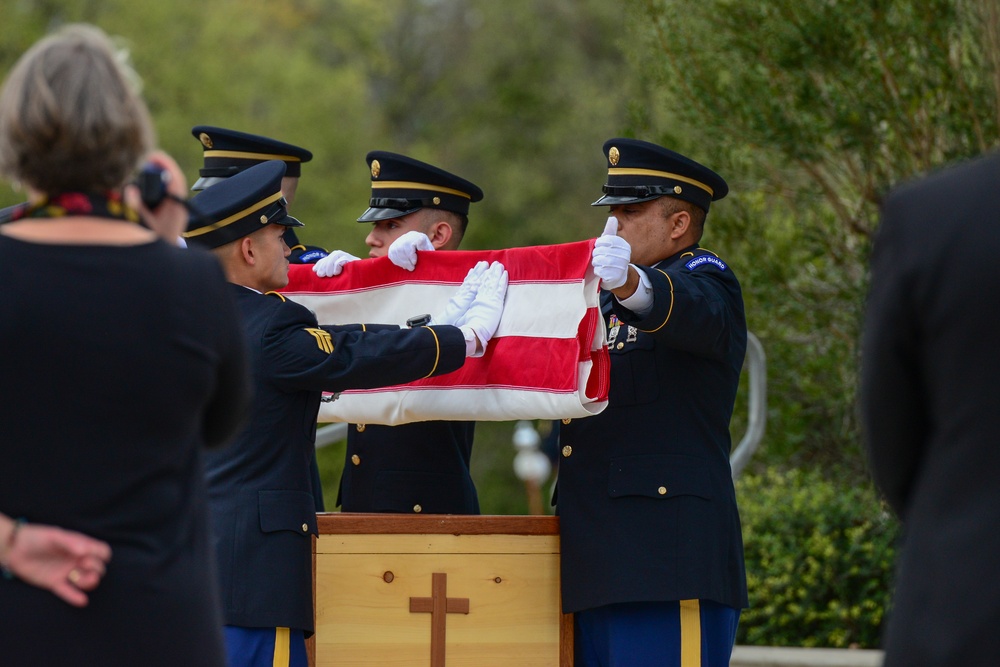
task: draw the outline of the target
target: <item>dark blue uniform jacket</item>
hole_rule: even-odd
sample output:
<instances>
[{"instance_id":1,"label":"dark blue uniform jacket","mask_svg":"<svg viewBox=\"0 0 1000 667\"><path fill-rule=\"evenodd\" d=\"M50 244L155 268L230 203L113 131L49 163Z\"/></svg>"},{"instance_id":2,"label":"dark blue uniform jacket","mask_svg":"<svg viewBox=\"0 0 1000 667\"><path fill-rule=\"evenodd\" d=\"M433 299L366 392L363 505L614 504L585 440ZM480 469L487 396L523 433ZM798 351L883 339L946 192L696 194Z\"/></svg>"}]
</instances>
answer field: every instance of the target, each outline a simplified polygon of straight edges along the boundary
<instances>
[{"instance_id":1,"label":"dark blue uniform jacket","mask_svg":"<svg viewBox=\"0 0 1000 667\"><path fill-rule=\"evenodd\" d=\"M339 503L344 511L468 514L479 514L479 506L476 491L470 472L470 462L475 423L460 421L426 421L395 426L352 424L348 433L345 467L341 480Z\"/></svg>"},{"instance_id":2,"label":"dark blue uniform jacket","mask_svg":"<svg viewBox=\"0 0 1000 667\"><path fill-rule=\"evenodd\" d=\"M563 612L572 612L620 602L708 599L740 609L747 604L741 530L728 456L731 448L729 425L745 352L747 332L740 286L730 267L712 253L694 246L651 267L641 267L652 283L654 300L651 312L641 319L604 292L602 306L607 326L611 361L609 405L602 413L561 425L561 455L557 499L561 530Z\"/></svg>"},{"instance_id":3,"label":"dark blue uniform jacket","mask_svg":"<svg viewBox=\"0 0 1000 667\"><path fill-rule=\"evenodd\" d=\"M317 412L322 392L390 385L457 370L465 361L465 343L461 330L450 326L424 327L413 331L386 327L377 332L363 331L361 327L319 326L311 311L278 295L263 295L243 287L231 285L242 314L255 393L250 422L230 447L209 453L207 460L211 516L219 568L225 624L247 627L287 627L313 631L311 538L317 531L310 463L313 459Z\"/></svg>"}]
</instances>

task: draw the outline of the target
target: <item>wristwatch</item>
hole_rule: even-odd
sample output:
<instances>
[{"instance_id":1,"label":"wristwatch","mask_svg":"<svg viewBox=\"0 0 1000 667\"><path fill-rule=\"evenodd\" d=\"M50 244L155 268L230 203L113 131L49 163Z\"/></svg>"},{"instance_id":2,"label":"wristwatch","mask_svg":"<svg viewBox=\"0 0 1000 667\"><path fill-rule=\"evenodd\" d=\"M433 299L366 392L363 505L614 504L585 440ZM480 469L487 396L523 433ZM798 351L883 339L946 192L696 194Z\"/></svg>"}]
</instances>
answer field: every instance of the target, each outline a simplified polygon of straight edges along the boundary
<instances>
[{"instance_id":1,"label":"wristwatch","mask_svg":"<svg viewBox=\"0 0 1000 667\"><path fill-rule=\"evenodd\" d=\"M422 314L408 319L406 322L407 327L412 328L426 326L431 322L431 314Z\"/></svg>"}]
</instances>

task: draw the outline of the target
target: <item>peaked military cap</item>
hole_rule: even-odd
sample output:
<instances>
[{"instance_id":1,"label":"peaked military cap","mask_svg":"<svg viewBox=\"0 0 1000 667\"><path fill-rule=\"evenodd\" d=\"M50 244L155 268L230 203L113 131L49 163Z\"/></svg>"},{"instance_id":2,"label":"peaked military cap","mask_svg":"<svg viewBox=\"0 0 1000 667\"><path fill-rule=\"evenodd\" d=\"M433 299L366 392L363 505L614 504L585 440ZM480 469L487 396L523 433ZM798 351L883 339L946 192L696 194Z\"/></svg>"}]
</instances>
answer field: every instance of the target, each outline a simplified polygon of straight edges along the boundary
<instances>
[{"instance_id":1,"label":"peaked military cap","mask_svg":"<svg viewBox=\"0 0 1000 667\"><path fill-rule=\"evenodd\" d=\"M286 166L286 177L300 177L302 163L312 160L312 153L306 149L262 136L211 126L200 125L192 128L192 135L199 140L203 148L204 167L199 171L200 177L191 188L194 192L203 190L225 178L232 176L257 164L270 160L282 160Z\"/></svg>"},{"instance_id":2,"label":"peaked military cap","mask_svg":"<svg viewBox=\"0 0 1000 667\"><path fill-rule=\"evenodd\" d=\"M475 184L434 166L403 155L384 151L371 151L366 157L371 175L372 191L368 209L358 218L358 222L369 222L397 218L424 208L437 208L468 216L470 203L480 201L483 197L483 191Z\"/></svg>"},{"instance_id":3,"label":"peaked military cap","mask_svg":"<svg viewBox=\"0 0 1000 667\"><path fill-rule=\"evenodd\" d=\"M608 164L608 179L602 189L605 194L591 205L616 205L648 201L663 196L689 201L707 212L712 201L725 197L728 192L728 186L724 179L712 170L685 156L655 144L635 139L616 138L606 141L603 148Z\"/></svg>"},{"instance_id":4,"label":"peaked military cap","mask_svg":"<svg viewBox=\"0 0 1000 667\"><path fill-rule=\"evenodd\" d=\"M269 224L276 224L288 227L300 227L304 224L287 214L287 204L281 192L281 180L285 173L285 163L279 160L272 160L251 167L201 192L189 201L193 209L192 222L183 236L188 242L211 248L215 248L248 235Z\"/></svg>"}]
</instances>

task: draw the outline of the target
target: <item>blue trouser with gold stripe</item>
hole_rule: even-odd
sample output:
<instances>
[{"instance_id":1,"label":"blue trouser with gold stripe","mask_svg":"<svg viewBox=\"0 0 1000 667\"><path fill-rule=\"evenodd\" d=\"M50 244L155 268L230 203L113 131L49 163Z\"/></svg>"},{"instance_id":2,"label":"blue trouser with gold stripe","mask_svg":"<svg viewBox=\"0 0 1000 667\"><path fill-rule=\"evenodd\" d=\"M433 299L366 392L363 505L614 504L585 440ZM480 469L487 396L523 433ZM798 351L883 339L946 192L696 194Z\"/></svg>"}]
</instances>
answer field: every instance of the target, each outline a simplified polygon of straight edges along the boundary
<instances>
[{"instance_id":1,"label":"blue trouser with gold stripe","mask_svg":"<svg viewBox=\"0 0 1000 667\"><path fill-rule=\"evenodd\" d=\"M685 600L665 602L639 602L614 604L575 613L575 667L728 667L741 611L711 601Z\"/></svg>"},{"instance_id":2,"label":"blue trouser with gold stripe","mask_svg":"<svg viewBox=\"0 0 1000 667\"><path fill-rule=\"evenodd\" d=\"M229 667L307 667L304 631L286 628L250 628L234 626L224 626L224 637L227 651Z\"/></svg>"}]
</instances>

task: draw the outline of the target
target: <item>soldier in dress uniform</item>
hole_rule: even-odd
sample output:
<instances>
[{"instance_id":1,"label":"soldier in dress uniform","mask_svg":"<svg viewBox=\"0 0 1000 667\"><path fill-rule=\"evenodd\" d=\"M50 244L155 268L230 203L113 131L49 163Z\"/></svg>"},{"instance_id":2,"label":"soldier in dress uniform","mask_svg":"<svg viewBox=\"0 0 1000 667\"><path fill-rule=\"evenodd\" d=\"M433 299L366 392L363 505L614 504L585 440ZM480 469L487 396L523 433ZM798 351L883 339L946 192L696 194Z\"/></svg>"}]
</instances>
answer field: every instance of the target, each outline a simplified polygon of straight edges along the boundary
<instances>
[{"instance_id":1,"label":"soldier in dress uniform","mask_svg":"<svg viewBox=\"0 0 1000 667\"><path fill-rule=\"evenodd\" d=\"M616 138L604 143L608 174L603 196L592 205L609 205L611 216L593 251L592 265L602 284L601 300L611 361L609 404L602 414L561 424L561 459L556 500L561 528L562 611L576 614L576 664L675 667L728 665L741 608L748 605L741 530L731 473L729 425L745 352L747 332L740 286L729 263L699 245L710 203L727 195L728 185L717 173L688 158L651 142Z\"/></svg>"},{"instance_id":2,"label":"soldier in dress uniform","mask_svg":"<svg viewBox=\"0 0 1000 667\"><path fill-rule=\"evenodd\" d=\"M199 192L251 167L269 160L278 159L285 163L286 171L281 183L281 190L289 209L294 201L303 163L312 160L312 153L303 148L263 136L206 125L192 127L192 134L202 145L204 166L199 170L199 179L192 185L192 191ZM326 250L320 247L303 245L298 239L293 226L285 226L284 241L291 251L288 262L298 264L312 264L326 256ZM319 468L314 451L311 473L317 512L326 511Z\"/></svg>"},{"instance_id":3,"label":"soldier in dress uniform","mask_svg":"<svg viewBox=\"0 0 1000 667\"><path fill-rule=\"evenodd\" d=\"M286 286L289 249L283 239L284 228L302 225L288 214L281 187L285 164L276 160L256 165L202 192L190 202L196 212L195 225L185 233L186 242L210 248L222 264L243 320L255 393L249 423L229 448L206 455L210 511L221 586L226 641L231 666L286 664L305 665L305 637L313 633L311 536L317 533L315 504L309 470L313 455L317 415L322 393L394 385L459 369L467 356L480 356L499 323L506 286L506 271L496 262L483 277L461 327L445 325L401 329L387 325L320 325L310 310L271 291Z\"/></svg>"},{"instance_id":4,"label":"soldier in dress uniform","mask_svg":"<svg viewBox=\"0 0 1000 667\"><path fill-rule=\"evenodd\" d=\"M282 183L282 192L290 209L293 204L301 172L301 164L312 160L312 153L306 149L266 137L207 125L200 125L192 128L192 135L202 144L204 165L199 172L200 178L192 185L192 191L200 191L261 162L276 159L285 161L286 173ZM326 250L317 246L308 246L301 243L291 226L285 230L285 241L292 252L288 261L297 264L311 264L326 256Z\"/></svg>"},{"instance_id":5,"label":"soldier in dress uniform","mask_svg":"<svg viewBox=\"0 0 1000 667\"><path fill-rule=\"evenodd\" d=\"M344 511L369 512L479 514L479 503L470 468L475 423L467 421L427 421L394 426L349 424L345 463L338 500ZM396 264L412 270L416 250L457 250L467 226L470 203L481 200L484 194L477 185L437 167L400 154L374 150L365 157L371 174L372 191L369 206L357 221L373 225L366 239L370 257L390 256ZM337 275L345 263L359 258L337 249L313 267L319 276Z\"/></svg>"}]
</instances>

